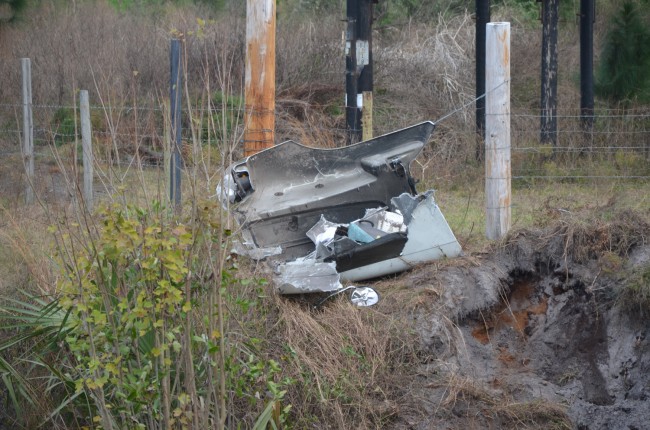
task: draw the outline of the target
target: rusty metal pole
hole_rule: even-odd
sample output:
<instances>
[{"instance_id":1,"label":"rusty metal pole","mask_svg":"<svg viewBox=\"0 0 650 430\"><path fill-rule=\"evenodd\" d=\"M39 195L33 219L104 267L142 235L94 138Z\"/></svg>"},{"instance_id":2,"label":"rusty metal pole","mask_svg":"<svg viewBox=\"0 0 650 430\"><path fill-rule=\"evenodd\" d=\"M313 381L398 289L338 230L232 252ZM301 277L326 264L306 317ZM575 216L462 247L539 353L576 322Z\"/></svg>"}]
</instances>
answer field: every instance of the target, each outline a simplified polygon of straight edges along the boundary
<instances>
[{"instance_id":1,"label":"rusty metal pole","mask_svg":"<svg viewBox=\"0 0 650 430\"><path fill-rule=\"evenodd\" d=\"M486 65L486 88L485 168L486 218L486 237L491 240L497 240L503 237L510 229L511 221L511 153L510 118L510 22L499 22L486 24L486 50L488 54Z\"/></svg>"},{"instance_id":2,"label":"rusty metal pole","mask_svg":"<svg viewBox=\"0 0 650 430\"><path fill-rule=\"evenodd\" d=\"M249 156L274 145L275 112L275 44L276 22L276 0L247 0L246 33L245 107L244 155Z\"/></svg>"}]
</instances>

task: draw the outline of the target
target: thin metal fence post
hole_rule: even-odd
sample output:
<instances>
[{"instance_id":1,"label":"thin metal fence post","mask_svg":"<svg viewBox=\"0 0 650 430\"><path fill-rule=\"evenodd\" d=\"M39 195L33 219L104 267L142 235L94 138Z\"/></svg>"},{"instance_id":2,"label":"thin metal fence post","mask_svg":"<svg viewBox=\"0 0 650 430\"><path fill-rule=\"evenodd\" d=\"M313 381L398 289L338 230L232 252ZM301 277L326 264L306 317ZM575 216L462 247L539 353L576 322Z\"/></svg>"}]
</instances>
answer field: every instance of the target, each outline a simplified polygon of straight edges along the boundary
<instances>
[{"instance_id":1,"label":"thin metal fence post","mask_svg":"<svg viewBox=\"0 0 650 430\"><path fill-rule=\"evenodd\" d=\"M26 173L25 200L26 204L31 204L34 199L33 183L34 179L34 158L33 135L32 89L31 80L31 62L29 58L21 58L22 70L22 87L23 109L23 161Z\"/></svg>"},{"instance_id":2,"label":"thin metal fence post","mask_svg":"<svg viewBox=\"0 0 650 430\"><path fill-rule=\"evenodd\" d=\"M488 23L486 27L486 50L488 54L486 66L486 118L485 141L486 149L485 158L486 182L486 235L488 239L495 240L502 238L510 229L511 219L511 155L510 120L510 23L506 22Z\"/></svg>"},{"instance_id":3,"label":"thin metal fence post","mask_svg":"<svg viewBox=\"0 0 650 430\"><path fill-rule=\"evenodd\" d=\"M171 169L172 165L171 161L172 157L171 130L171 120L170 105L168 101L164 101L162 109L163 123L163 172L165 191L168 195L171 191L172 183L172 179Z\"/></svg>"},{"instance_id":4,"label":"thin metal fence post","mask_svg":"<svg viewBox=\"0 0 650 430\"><path fill-rule=\"evenodd\" d=\"M92 130L90 114L89 99L89 95L87 90L80 90L79 96L80 110L80 115L82 142L83 162L83 196L86 207L91 212L94 206L93 197L93 162L92 139Z\"/></svg>"},{"instance_id":5,"label":"thin metal fence post","mask_svg":"<svg viewBox=\"0 0 650 430\"><path fill-rule=\"evenodd\" d=\"M180 39L172 39L170 53L170 108L171 118L170 122L171 128L173 152L170 161L170 200L175 207L180 207L181 201L181 175L182 171L181 146L181 131L182 69Z\"/></svg>"}]
</instances>

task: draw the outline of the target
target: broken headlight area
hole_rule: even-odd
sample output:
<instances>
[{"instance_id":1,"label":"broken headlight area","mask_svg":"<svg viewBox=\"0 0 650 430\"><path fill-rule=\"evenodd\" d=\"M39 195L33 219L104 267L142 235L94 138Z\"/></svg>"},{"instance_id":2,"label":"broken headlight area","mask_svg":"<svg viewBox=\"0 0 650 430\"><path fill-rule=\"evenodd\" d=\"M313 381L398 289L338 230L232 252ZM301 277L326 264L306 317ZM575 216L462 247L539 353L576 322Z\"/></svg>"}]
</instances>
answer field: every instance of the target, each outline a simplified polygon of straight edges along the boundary
<instances>
[{"instance_id":1,"label":"broken headlight area","mask_svg":"<svg viewBox=\"0 0 650 430\"><path fill-rule=\"evenodd\" d=\"M260 152L230 166L216 192L231 209L241 228L242 242L236 251L256 259L269 257L278 264L276 283L282 294L335 291L342 288L341 281L353 281L373 278L402 271L420 263L460 255L461 248L434 200L432 191L417 195L414 181L410 174L410 166L428 140L434 128L434 123L426 122L350 146L334 149L311 148L289 141Z\"/></svg>"}]
</instances>

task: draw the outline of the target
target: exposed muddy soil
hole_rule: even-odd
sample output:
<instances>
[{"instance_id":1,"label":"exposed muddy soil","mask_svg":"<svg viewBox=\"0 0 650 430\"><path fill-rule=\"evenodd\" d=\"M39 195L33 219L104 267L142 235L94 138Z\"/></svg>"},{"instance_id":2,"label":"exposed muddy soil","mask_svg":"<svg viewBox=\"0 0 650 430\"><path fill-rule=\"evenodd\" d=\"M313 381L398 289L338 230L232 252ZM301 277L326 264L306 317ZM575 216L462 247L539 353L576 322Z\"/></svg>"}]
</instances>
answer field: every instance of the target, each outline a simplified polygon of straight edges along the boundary
<instances>
[{"instance_id":1,"label":"exposed muddy soil","mask_svg":"<svg viewBox=\"0 0 650 430\"><path fill-rule=\"evenodd\" d=\"M638 230L617 236L615 229L602 232L551 231L520 232L492 254L460 260L440 271L424 268L408 276L413 287L429 289L434 299L418 307L412 316L428 356L421 364L409 395L415 407L401 416L399 427L416 429L521 428L650 429L650 320L633 306L622 304L620 297L630 275L650 266L650 248L646 238L648 223L642 222Z\"/></svg>"}]
</instances>

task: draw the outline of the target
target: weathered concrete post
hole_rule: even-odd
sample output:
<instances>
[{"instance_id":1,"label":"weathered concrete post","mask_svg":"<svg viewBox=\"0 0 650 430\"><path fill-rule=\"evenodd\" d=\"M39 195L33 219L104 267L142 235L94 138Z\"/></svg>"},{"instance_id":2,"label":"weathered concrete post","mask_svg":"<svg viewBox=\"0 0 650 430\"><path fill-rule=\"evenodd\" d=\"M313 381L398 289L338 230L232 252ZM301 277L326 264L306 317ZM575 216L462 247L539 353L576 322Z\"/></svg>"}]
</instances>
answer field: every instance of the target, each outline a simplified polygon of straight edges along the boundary
<instances>
[{"instance_id":1,"label":"weathered concrete post","mask_svg":"<svg viewBox=\"0 0 650 430\"><path fill-rule=\"evenodd\" d=\"M486 65L486 120L485 139L486 151L485 155L486 169L486 235L488 239L494 240L502 238L509 230L511 222L511 152L510 129L510 23L506 22L488 23L486 27L486 50L487 54Z\"/></svg>"},{"instance_id":2,"label":"weathered concrete post","mask_svg":"<svg viewBox=\"0 0 650 430\"><path fill-rule=\"evenodd\" d=\"M248 156L274 145L275 112L275 44L276 22L276 0L247 0L246 33L245 97L244 155Z\"/></svg>"},{"instance_id":3,"label":"weathered concrete post","mask_svg":"<svg viewBox=\"0 0 650 430\"><path fill-rule=\"evenodd\" d=\"M33 183L34 177L34 159L33 136L32 90L31 79L31 62L29 58L21 58L22 72L22 87L23 109L23 160L26 173L25 200L26 204L31 204L34 199Z\"/></svg>"},{"instance_id":4,"label":"weathered concrete post","mask_svg":"<svg viewBox=\"0 0 650 430\"><path fill-rule=\"evenodd\" d=\"M88 90L81 90L79 95L80 99L80 111L81 129L82 141L83 163L83 196L85 204L88 210L92 212L93 206L93 163L92 140L92 133Z\"/></svg>"}]
</instances>

